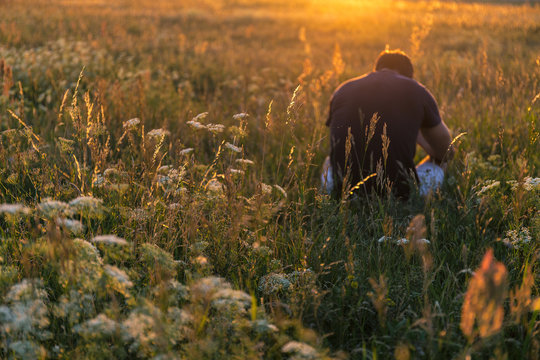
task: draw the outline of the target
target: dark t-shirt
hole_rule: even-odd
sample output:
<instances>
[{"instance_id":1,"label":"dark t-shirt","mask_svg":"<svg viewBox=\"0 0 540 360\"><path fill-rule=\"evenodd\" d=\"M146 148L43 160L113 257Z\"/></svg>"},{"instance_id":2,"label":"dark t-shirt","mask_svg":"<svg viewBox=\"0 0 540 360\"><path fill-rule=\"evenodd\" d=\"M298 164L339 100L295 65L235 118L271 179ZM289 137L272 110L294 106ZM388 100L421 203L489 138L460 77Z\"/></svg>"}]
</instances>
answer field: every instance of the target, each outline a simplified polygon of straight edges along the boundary
<instances>
[{"instance_id":1,"label":"dark t-shirt","mask_svg":"<svg viewBox=\"0 0 540 360\"><path fill-rule=\"evenodd\" d=\"M341 191L343 180L348 177L348 183L353 187L366 177L378 171L379 175L371 178L358 188L360 193L376 191L385 194L390 184L394 193L400 197L408 197L410 180L417 179L414 161L417 136L420 128L430 128L442 123L436 102L430 92L422 85L414 80L387 69L383 69L348 81L339 86L332 97L327 124L330 128L331 142L331 163L334 171L337 190ZM389 141L386 162L383 155L383 135L385 124L387 137ZM346 159L346 145L349 129L351 134L351 146L348 159ZM379 118L373 132L370 138L370 124L374 118Z\"/></svg>"}]
</instances>

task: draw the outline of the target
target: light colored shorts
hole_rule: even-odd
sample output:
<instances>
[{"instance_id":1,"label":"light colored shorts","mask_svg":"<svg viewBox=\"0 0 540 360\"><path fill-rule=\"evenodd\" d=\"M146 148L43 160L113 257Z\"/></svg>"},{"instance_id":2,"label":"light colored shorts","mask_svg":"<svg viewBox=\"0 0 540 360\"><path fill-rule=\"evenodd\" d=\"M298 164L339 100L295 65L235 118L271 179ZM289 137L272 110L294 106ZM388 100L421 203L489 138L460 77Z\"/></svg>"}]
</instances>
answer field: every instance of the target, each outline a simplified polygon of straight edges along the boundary
<instances>
[{"instance_id":1,"label":"light colored shorts","mask_svg":"<svg viewBox=\"0 0 540 360\"><path fill-rule=\"evenodd\" d=\"M426 161L415 167L419 178L419 192L421 196L426 196L431 192L435 192L442 184L444 177L444 170L439 166L432 162ZM333 174L333 170L328 156L324 161L321 179L322 191L329 195L334 187Z\"/></svg>"}]
</instances>

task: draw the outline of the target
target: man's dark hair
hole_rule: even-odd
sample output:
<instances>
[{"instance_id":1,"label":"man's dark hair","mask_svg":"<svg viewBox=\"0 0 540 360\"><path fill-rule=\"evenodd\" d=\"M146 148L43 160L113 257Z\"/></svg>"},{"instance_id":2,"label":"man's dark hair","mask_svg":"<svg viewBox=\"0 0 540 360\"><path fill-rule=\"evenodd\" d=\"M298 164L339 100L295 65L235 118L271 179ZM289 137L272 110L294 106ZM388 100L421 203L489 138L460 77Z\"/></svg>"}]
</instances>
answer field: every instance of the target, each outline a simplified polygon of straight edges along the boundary
<instances>
[{"instance_id":1,"label":"man's dark hair","mask_svg":"<svg viewBox=\"0 0 540 360\"><path fill-rule=\"evenodd\" d=\"M410 59L403 51L399 50L383 50L379 55L376 61L375 68L377 71L385 68L397 71L401 75L411 78L413 77L413 67L412 63Z\"/></svg>"}]
</instances>

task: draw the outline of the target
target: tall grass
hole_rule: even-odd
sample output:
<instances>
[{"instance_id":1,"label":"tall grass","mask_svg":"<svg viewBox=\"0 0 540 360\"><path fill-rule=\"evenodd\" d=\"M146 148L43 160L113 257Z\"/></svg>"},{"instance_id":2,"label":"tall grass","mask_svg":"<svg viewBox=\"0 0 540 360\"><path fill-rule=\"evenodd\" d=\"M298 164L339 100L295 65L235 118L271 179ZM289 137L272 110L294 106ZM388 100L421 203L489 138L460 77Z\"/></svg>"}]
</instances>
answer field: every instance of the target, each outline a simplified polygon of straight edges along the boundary
<instances>
[{"instance_id":1,"label":"tall grass","mask_svg":"<svg viewBox=\"0 0 540 360\"><path fill-rule=\"evenodd\" d=\"M136 2L7 2L0 4L0 91L0 357L13 358L393 358L534 358L540 348L538 310L539 161L538 130L540 80L539 6L441 2L296 1L221 1L185 2L140 0ZM333 90L342 81L370 70L373 59L385 46L402 48L414 56L415 76L432 91L456 140L457 151L441 190L424 200L416 192L406 204L390 198L338 201L320 192L319 174L328 149L327 104Z\"/></svg>"}]
</instances>

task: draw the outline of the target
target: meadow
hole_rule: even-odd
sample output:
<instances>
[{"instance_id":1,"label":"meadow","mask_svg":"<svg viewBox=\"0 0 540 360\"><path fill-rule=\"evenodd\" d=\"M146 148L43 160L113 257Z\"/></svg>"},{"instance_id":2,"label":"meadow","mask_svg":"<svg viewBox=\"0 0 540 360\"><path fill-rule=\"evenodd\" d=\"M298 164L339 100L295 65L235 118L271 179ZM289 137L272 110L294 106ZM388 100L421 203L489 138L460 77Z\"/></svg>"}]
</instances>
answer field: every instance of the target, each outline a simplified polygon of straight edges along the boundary
<instances>
[{"instance_id":1,"label":"meadow","mask_svg":"<svg viewBox=\"0 0 540 360\"><path fill-rule=\"evenodd\" d=\"M540 92L540 6L534 2L499 2L303 0L98 0L78 1L0 0L0 359L536 359L540 351L539 142ZM358 199L346 193L338 200L320 191L321 164L329 151L329 133L325 124L331 92L344 80L371 71L375 57L386 48L401 48L413 58L416 78L432 92L455 139L456 152L440 190L424 199L416 191L406 203L389 198Z\"/></svg>"}]
</instances>

